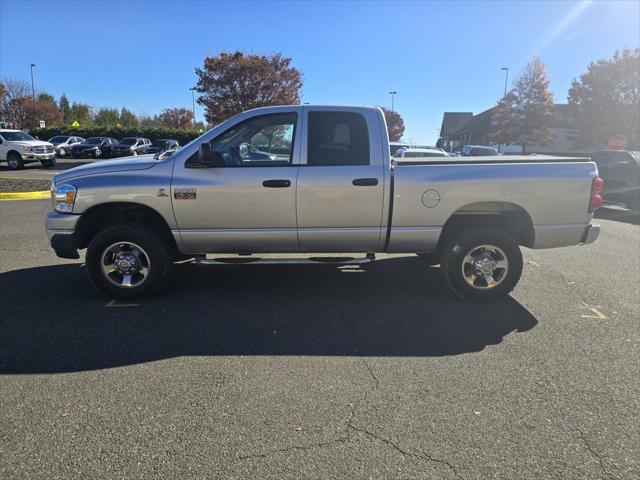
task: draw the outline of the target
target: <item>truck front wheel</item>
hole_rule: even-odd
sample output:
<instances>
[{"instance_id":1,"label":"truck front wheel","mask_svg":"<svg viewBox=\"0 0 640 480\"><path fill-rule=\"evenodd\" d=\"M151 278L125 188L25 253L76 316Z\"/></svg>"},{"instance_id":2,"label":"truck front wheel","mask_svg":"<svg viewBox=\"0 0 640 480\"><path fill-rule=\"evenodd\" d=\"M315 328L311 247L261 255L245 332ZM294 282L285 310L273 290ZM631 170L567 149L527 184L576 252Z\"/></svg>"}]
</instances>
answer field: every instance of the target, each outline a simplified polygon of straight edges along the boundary
<instances>
[{"instance_id":1,"label":"truck front wheel","mask_svg":"<svg viewBox=\"0 0 640 480\"><path fill-rule=\"evenodd\" d=\"M171 249L158 233L149 227L131 224L121 224L107 228L96 235L88 246L85 262L90 280L98 288L108 294L118 298L133 298L152 294L160 290L169 278L172 267Z\"/></svg>"},{"instance_id":2,"label":"truck front wheel","mask_svg":"<svg viewBox=\"0 0 640 480\"><path fill-rule=\"evenodd\" d=\"M24 162L22 157L19 153L15 152L11 152L8 154L7 161L8 165L10 169L14 170L18 170L24 168Z\"/></svg>"},{"instance_id":3,"label":"truck front wheel","mask_svg":"<svg viewBox=\"0 0 640 480\"><path fill-rule=\"evenodd\" d=\"M465 300L481 302L493 301L507 294L515 287L521 276L523 265L522 255L518 245L512 237L498 230L480 228L465 231L461 231L453 235L443 250L441 260L441 272L449 288L457 295Z\"/></svg>"}]
</instances>

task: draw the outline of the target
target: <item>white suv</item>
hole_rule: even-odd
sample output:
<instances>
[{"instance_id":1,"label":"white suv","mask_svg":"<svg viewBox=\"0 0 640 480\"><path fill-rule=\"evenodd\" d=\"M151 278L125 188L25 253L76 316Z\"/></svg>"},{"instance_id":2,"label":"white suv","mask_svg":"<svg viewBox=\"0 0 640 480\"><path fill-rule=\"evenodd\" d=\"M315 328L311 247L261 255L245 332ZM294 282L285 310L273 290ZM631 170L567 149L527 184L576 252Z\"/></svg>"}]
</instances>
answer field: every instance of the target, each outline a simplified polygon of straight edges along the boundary
<instances>
[{"instance_id":1,"label":"white suv","mask_svg":"<svg viewBox=\"0 0 640 480\"><path fill-rule=\"evenodd\" d=\"M14 170L23 168L25 163L40 161L43 167L51 167L55 165L55 151L54 147L51 143L37 140L25 132L18 130L0 129L0 161L7 161L9 168Z\"/></svg>"}]
</instances>

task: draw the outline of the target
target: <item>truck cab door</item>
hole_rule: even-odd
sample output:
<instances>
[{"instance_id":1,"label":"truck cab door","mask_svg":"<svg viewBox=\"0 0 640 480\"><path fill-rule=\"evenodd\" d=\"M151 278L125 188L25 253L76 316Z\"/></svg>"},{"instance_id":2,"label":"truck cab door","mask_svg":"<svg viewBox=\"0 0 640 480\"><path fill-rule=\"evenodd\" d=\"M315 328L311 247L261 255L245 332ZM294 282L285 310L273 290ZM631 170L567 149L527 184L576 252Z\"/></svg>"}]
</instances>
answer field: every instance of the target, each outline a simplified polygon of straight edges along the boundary
<instances>
[{"instance_id":1,"label":"truck cab door","mask_svg":"<svg viewBox=\"0 0 640 480\"><path fill-rule=\"evenodd\" d=\"M298 252L295 195L298 167L301 107L292 107L291 109L277 108L274 112L252 116L231 125L210 141L212 150L220 162L211 168L204 168L197 160L197 152L187 159L176 158L171 190L174 211L184 251L189 253L240 252Z\"/></svg>"},{"instance_id":2,"label":"truck cab door","mask_svg":"<svg viewBox=\"0 0 640 480\"><path fill-rule=\"evenodd\" d=\"M297 214L300 249L304 252L370 252L381 251L384 243L383 218L384 189L387 178L385 167L384 143L378 117L375 110L331 107L304 107L305 128L306 134L302 148L302 156L297 189Z\"/></svg>"}]
</instances>

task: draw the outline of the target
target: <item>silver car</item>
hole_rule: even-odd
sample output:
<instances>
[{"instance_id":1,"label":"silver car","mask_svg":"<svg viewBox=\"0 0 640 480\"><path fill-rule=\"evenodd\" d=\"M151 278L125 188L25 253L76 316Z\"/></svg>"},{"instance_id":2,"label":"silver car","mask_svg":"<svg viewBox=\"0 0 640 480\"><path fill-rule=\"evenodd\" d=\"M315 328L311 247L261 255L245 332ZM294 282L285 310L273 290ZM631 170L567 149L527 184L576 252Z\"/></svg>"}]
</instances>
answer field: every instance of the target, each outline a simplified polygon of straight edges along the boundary
<instances>
[{"instance_id":1,"label":"silver car","mask_svg":"<svg viewBox=\"0 0 640 480\"><path fill-rule=\"evenodd\" d=\"M57 135L48 140L48 142L54 145L57 157L65 157L71 154L71 146L82 143L85 139L81 137L76 136L64 135Z\"/></svg>"}]
</instances>

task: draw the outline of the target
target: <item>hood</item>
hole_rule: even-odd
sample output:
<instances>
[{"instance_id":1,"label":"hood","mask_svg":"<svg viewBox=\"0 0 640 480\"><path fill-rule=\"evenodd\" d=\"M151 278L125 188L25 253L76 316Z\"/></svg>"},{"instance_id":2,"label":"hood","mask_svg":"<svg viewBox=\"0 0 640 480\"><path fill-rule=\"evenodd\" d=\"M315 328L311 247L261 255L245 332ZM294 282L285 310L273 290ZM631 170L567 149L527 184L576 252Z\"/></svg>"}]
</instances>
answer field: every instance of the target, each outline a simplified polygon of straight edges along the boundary
<instances>
[{"instance_id":1,"label":"hood","mask_svg":"<svg viewBox=\"0 0 640 480\"><path fill-rule=\"evenodd\" d=\"M122 159L96 162L76 167L65 171L53 177L53 182L58 183L69 180L76 177L125 171L143 170L151 168L160 163L151 156L138 156L134 157L126 157Z\"/></svg>"},{"instance_id":2,"label":"hood","mask_svg":"<svg viewBox=\"0 0 640 480\"><path fill-rule=\"evenodd\" d=\"M111 145L111 148L115 150L131 150L133 146L129 145L125 145L117 144L115 145Z\"/></svg>"},{"instance_id":3,"label":"hood","mask_svg":"<svg viewBox=\"0 0 640 480\"><path fill-rule=\"evenodd\" d=\"M31 141L9 141L6 143L10 143L14 146L25 147L48 146L52 146L52 144L51 143L39 140L33 140Z\"/></svg>"},{"instance_id":4,"label":"hood","mask_svg":"<svg viewBox=\"0 0 640 480\"><path fill-rule=\"evenodd\" d=\"M81 143L72 146L73 149L85 149L94 148L98 146L99 145L91 144Z\"/></svg>"}]
</instances>

